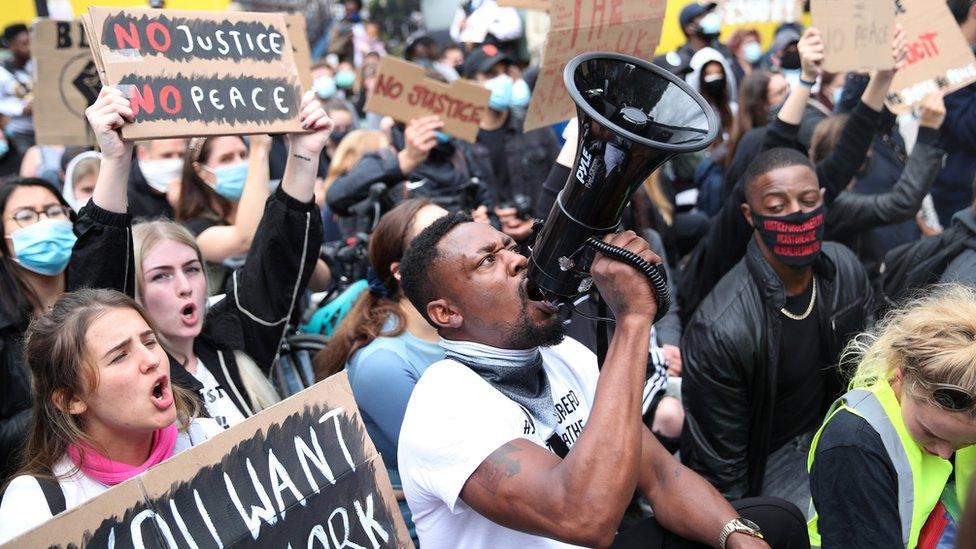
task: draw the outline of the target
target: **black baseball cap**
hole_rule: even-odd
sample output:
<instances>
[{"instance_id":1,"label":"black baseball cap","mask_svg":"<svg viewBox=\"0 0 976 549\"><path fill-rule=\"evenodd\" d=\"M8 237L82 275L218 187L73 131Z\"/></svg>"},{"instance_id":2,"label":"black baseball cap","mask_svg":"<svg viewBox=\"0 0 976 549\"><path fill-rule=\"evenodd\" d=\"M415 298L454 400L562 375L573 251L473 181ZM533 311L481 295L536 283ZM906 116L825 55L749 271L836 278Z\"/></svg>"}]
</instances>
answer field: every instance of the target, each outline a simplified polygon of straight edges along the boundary
<instances>
[{"instance_id":1,"label":"black baseball cap","mask_svg":"<svg viewBox=\"0 0 976 549\"><path fill-rule=\"evenodd\" d=\"M473 79L476 74L489 72L496 64L504 62L509 64L513 62L509 56L503 53L494 44L485 44L473 50L467 55L463 68L463 76L468 79Z\"/></svg>"},{"instance_id":2,"label":"black baseball cap","mask_svg":"<svg viewBox=\"0 0 976 549\"><path fill-rule=\"evenodd\" d=\"M699 16L709 12L716 8L717 3L713 2L709 2L705 3L693 3L686 6L681 10L679 17L679 22L682 29L692 22L692 21Z\"/></svg>"}]
</instances>

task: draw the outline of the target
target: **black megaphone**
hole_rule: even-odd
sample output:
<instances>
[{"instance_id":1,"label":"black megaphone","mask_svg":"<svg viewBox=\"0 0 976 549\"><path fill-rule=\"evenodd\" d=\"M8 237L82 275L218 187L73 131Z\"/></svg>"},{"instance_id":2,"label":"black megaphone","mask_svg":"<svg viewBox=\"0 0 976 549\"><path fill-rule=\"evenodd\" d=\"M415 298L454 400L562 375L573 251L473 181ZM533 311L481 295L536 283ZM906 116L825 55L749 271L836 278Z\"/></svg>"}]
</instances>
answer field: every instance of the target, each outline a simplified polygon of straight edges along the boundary
<instances>
[{"instance_id":1,"label":"black megaphone","mask_svg":"<svg viewBox=\"0 0 976 549\"><path fill-rule=\"evenodd\" d=\"M593 52L574 57L564 69L564 83L577 107L579 130L576 158L568 181L558 196L532 247L528 273L531 291L539 291L545 299L555 304L568 303L591 288L592 280L587 271L596 251L630 264L646 275L655 290L658 306L655 322L667 312L670 302L666 281L660 265L652 265L628 251L604 243L600 238L618 227L623 212L633 193L655 169L675 155L703 150L717 137L719 126L715 112L698 93L675 75L646 61L617 53Z\"/></svg>"}]
</instances>

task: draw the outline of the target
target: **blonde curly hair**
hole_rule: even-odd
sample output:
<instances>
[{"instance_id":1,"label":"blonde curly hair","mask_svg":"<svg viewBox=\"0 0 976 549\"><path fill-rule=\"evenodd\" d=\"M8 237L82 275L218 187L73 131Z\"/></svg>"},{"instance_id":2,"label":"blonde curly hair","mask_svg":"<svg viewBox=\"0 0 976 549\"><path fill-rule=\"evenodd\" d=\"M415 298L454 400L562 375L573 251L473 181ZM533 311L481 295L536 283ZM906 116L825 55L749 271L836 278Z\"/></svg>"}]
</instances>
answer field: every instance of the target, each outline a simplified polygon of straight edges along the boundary
<instances>
[{"instance_id":1,"label":"blonde curly hair","mask_svg":"<svg viewBox=\"0 0 976 549\"><path fill-rule=\"evenodd\" d=\"M887 314L872 331L858 335L845 349L842 362L857 365L851 376L850 388L866 387L880 380L892 380L900 370L908 382L902 386L915 399L937 405L927 387L933 384L945 384L959 387L972 395L976 395L976 289L959 284L936 285L918 294Z\"/></svg>"}]
</instances>

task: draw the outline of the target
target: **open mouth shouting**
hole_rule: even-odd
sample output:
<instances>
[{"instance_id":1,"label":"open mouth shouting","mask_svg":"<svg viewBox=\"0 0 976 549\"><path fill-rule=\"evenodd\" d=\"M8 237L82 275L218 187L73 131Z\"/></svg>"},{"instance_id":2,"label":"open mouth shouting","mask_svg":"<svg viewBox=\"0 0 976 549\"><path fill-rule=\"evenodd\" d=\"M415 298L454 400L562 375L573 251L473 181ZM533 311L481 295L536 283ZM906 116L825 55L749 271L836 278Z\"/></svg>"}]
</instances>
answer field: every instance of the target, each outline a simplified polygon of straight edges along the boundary
<instances>
[{"instance_id":1,"label":"open mouth shouting","mask_svg":"<svg viewBox=\"0 0 976 549\"><path fill-rule=\"evenodd\" d=\"M151 391L151 400L156 407L161 410L167 410L172 406L174 401L170 385L168 376L164 375L159 377L153 385Z\"/></svg>"},{"instance_id":2,"label":"open mouth shouting","mask_svg":"<svg viewBox=\"0 0 976 549\"><path fill-rule=\"evenodd\" d=\"M188 303L179 310L181 320L185 326L190 327L195 326L199 320L198 309L194 303Z\"/></svg>"},{"instance_id":3,"label":"open mouth shouting","mask_svg":"<svg viewBox=\"0 0 976 549\"><path fill-rule=\"evenodd\" d=\"M525 276L520 287L520 294L528 303L537 308L547 315L552 315L558 313L558 305L549 300L545 295L539 286Z\"/></svg>"}]
</instances>

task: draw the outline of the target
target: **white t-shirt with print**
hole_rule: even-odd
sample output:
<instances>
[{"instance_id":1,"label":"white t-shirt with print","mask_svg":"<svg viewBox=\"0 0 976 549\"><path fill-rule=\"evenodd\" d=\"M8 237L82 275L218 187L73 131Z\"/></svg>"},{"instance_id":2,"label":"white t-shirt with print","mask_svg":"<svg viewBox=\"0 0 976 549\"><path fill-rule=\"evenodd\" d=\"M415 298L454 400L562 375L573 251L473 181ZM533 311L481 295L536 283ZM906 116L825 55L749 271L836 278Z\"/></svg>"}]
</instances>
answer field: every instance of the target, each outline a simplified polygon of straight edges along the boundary
<instances>
[{"instance_id":1,"label":"white t-shirt with print","mask_svg":"<svg viewBox=\"0 0 976 549\"><path fill-rule=\"evenodd\" d=\"M191 374L204 386L200 391L201 397L208 415L212 418L222 427L226 429L244 421L245 417L227 393L226 389L222 386L201 360L197 359L196 371Z\"/></svg>"},{"instance_id":2,"label":"white t-shirt with print","mask_svg":"<svg viewBox=\"0 0 976 549\"><path fill-rule=\"evenodd\" d=\"M399 469L404 490L422 546L426 549L462 547L479 548L516 547L520 549L573 547L568 544L506 528L482 516L460 499L461 490L469 477L488 456L507 442L522 438L546 448L553 431L535 418L530 418L523 407L506 397L467 367L453 360L447 359L435 363L426 370L415 387L406 410L400 434L398 450ZM567 337L561 344L541 350L559 420L554 432L570 447L579 437L592 407L599 373L595 354L578 342Z\"/></svg>"},{"instance_id":3,"label":"white t-shirt with print","mask_svg":"<svg viewBox=\"0 0 976 549\"><path fill-rule=\"evenodd\" d=\"M0 503L0 544L6 543L13 538L21 535L51 519L50 507L44 494L35 477L28 475L20 475L12 480L6 490ZM56 476L65 499L67 511L107 491L110 487L86 475L76 467L69 457L64 456L53 466L53 472ZM200 444L224 431L214 420L207 418L196 418L190 424L188 429L180 431L174 446L174 455Z\"/></svg>"}]
</instances>

